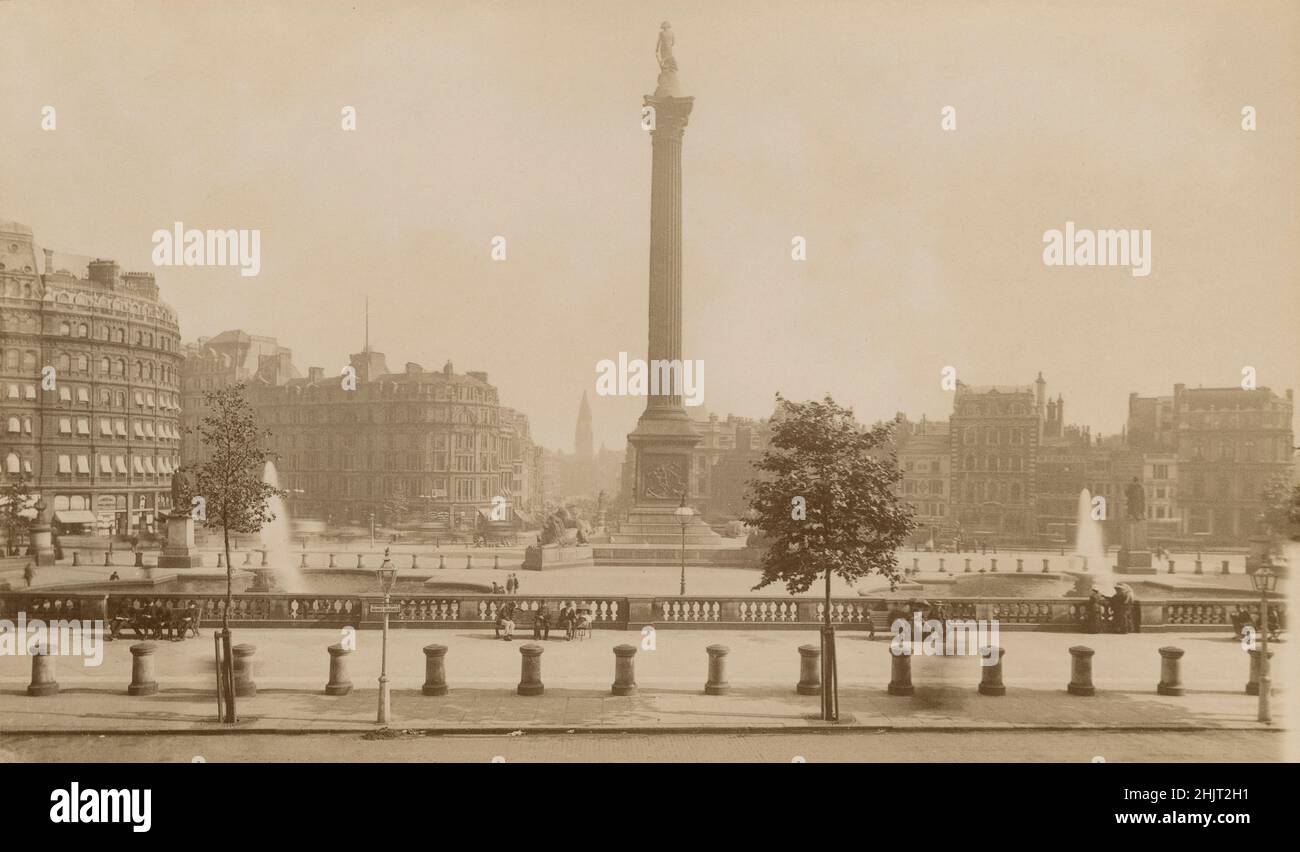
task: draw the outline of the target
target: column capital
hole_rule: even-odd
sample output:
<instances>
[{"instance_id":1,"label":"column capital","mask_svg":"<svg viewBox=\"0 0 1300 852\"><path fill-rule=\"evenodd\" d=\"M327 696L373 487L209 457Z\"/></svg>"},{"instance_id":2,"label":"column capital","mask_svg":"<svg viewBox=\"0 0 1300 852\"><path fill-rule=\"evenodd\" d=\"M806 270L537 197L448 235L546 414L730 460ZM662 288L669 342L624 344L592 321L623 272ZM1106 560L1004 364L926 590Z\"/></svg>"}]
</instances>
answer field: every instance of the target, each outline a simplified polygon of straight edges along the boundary
<instances>
[{"instance_id":1,"label":"column capital","mask_svg":"<svg viewBox=\"0 0 1300 852\"><path fill-rule=\"evenodd\" d=\"M644 99L644 105L653 108L655 112L655 128L651 132L652 136L657 136L662 132L675 132L679 134L683 132L688 122L693 107L694 97L678 97L646 95Z\"/></svg>"}]
</instances>

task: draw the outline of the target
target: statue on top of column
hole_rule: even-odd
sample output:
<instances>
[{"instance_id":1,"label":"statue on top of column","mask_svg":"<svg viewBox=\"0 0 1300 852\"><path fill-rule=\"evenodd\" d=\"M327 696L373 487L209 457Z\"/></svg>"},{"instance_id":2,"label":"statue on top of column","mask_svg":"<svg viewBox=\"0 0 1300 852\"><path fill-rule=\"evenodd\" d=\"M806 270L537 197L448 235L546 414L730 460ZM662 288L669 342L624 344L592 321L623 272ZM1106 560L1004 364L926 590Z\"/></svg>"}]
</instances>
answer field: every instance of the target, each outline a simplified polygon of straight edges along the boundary
<instances>
[{"instance_id":1,"label":"statue on top of column","mask_svg":"<svg viewBox=\"0 0 1300 852\"><path fill-rule=\"evenodd\" d=\"M661 29L656 47L656 55L661 71L672 72L678 71L677 64L673 55L674 36L669 21L664 21L661 25Z\"/></svg>"},{"instance_id":2,"label":"statue on top of column","mask_svg":"<svg viewBox=\"0 0 1300 852\"><path fill-rule=\"evenodd\" d=\"M674 98L679 96L677 74L678 66L673 54L674 40L674 35L669 22L663 21L655 51L660 68L655 94L657 98L667 97Z\"/></svg>"}]
</instances>

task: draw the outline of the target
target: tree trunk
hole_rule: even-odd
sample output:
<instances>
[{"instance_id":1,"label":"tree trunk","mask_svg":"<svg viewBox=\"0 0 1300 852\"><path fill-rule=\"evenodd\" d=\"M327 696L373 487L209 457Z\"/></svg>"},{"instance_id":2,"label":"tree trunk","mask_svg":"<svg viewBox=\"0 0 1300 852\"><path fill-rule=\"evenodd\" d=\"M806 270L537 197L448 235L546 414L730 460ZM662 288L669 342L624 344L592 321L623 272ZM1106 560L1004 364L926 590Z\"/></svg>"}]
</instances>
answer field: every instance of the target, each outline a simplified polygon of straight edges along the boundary
<instances>
[{"instance_id":1,"label":"tree trunk","mask_svg":"<svg viewBox=\"0 0 1300 852\"><path fill-rule=\"evenodd\" d=\"M825 587L824 624L821 632L823 699L822 716L824 721L834 721L838 720L837 669L835 657L835 641L831 609L831 570L829 565L826 570Z\"/></svg>"},{"instance_id":2,"label":"tree trunk","mask_svg":"<svg viewBox=\"0 0 1300 852\"><path fill-rule=\"evenodd\" d=\"M226 699L226 722L233 724L236 720L236 699L235 695L231 633L229 623L229 616L233 601L233 574L228 527L223 523L222 527L227 579L227 588L222 617L223 670L218 673L218 688L225 691Z\"/></svg>"}]
</instances>

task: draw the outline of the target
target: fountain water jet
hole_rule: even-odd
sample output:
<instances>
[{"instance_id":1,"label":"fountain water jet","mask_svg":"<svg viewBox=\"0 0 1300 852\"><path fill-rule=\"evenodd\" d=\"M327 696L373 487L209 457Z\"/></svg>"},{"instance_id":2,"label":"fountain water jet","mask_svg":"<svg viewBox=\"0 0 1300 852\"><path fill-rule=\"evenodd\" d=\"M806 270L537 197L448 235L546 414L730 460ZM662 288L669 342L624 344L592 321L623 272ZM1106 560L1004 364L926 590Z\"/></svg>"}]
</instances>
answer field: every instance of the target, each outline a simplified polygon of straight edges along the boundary
<instances>
[{"instance_id":1,"label":"fountain water jet","mask_svg":"<svg viewBox=\"0 0 1300 852\"><path fill-rule=\"evenodd\" d=\"M299 567L293 560L291 549L290 526L287 509L281 497L277 495L268 500L268 509L275 519L262 528L260 535L263 548L262 567L253 569L254 582L248 591L271 591L278 587L286 591L299 591L305 588ZM262 481L276 488L280 487L277 470L273 462L266 461Z\"/></svg>"},{"instance_id":2,"label":"fountain water jet","mask_svg":"<svg viewBox=\"0 0 1300 852\"><path fill-rule=\"evenodd\" d=\"M1079 494L1076 516L1076 537L1074 551L1070 559L1071 570L1085 572L1092 580L1081 592L1086 593L1093 587L1103 594L1113 594L1116 576L1110 563L1104 540L1102 522L1093 517L1092 496L1088 488L1083 488Z\"/></svg>"}]
</instances>

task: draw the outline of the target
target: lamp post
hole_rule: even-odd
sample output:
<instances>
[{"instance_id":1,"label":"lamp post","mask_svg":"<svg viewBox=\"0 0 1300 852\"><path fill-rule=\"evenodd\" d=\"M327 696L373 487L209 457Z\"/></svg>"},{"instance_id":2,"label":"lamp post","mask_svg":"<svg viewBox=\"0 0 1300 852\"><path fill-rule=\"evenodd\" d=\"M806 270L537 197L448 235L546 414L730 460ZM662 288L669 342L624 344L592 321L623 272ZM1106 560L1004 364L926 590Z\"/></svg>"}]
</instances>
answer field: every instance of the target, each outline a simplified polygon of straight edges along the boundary
<instances>
[{"instance_id":1,"label":"lamp post","mask_svg":"<svg viewBox=\"0 0 1300 852\"><path fill-rule=\"evenodd\" d=\"M375 513L372 509L369 513L370 538L371 550L373 551L375 544Z\"/></svg>"},{"instance_id":2,"label":"lamp post","mask_svg":"<svg viewBox=\"0 0 1300 852\"><path fill-rule=\"evenodd\" d=\"M679 596L686 596L686 580L685 541L686 530L695 514L694 510L686 504L686 495L683 491L679 507L673 511L681 527L681 570Z\"/></svg>"},{"instance_id":3,"label":"lamp post","mask_svg":"<svg viewBox=\"0 0 1300 852\"><path fill-rule=\"evenodd\" d=\"M1252 586L1260 593L1260 634L1261 640L1259 652L1258 691L1258 708L1257 721L1264 723L1271 723L1270 699L1271 684L1269 672L1269 662L1268 639L1269 633L1268 596L1276 587L1277 575L1265 564L1251 575Z\"/></svg>"},{"instance_id":4,"label":"lamp post","mask_svg":"<svg viewBox=\"0 0 1300 852\"><path fill-rule=\"evenodd\" d=\"M389 549L386 547L383 563L376 573L384 596L382 607L371 606L371 611L380 610L383 614L383 625L381 659L381 672L379 678L379 700L377 721L382 724L388 724L391 710L389 682L386 671L387 649L390 611L395 608L390 604L390 594L395 583L397 571L389 557Z\"/></svg>"}]
</instances>

